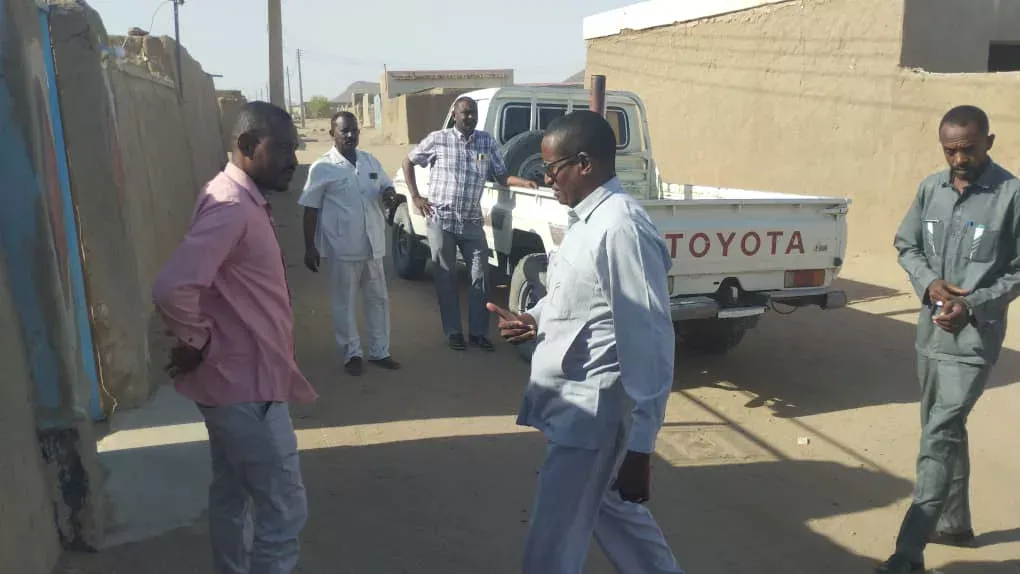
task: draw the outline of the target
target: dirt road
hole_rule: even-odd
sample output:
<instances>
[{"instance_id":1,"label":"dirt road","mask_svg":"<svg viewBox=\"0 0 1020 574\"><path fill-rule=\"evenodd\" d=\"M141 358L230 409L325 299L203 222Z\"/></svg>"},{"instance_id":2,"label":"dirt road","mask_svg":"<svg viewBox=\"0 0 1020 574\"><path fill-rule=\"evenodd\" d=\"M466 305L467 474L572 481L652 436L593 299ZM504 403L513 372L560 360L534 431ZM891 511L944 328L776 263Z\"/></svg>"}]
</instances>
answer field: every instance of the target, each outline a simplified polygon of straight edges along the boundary
<instances>
[{"instance_id":1,"label":"dirt road","mask_svg":"<svg viewBox=\"0 0 1020 574\"><path fill-rule=\"evenodd\" d=\"M676 384L659 444L651 505L683 565L693 574L866 573L889 552L911 488L918 427L911 326L918 304L888 253L881 259L850 258L842 283L852 297L851 309L828 312L802 310L788 317L770 313L737 350L714 359L678 354ZM542 452L541 435L513 425L528 369L505 344L494 354L449 352L441 335L431 283L391 279L393 354L406 368L396 374L370 369L361 379L343 375L330 332L326 277L308 272L301 264L300 216L293 194L273 198L294 296L300 364L322 396L316 405L294 407L312 516L303 536L302 573L408 574L516 573L536 471ZM1019 405L1020 341L1013 335L989 390L971 419L974 513L982 547L971 551L931 547L928 566L942 566L947 574L1019 573L1020 550L1020 460ZM94 556L70 556L62 571L83 574L178 574L210 571L204 522L200 521L149 540L114 547ZM367 133L365 147L375 152L392 172L405 149L376 144ZM599 551L594 549L588 572L612 572ZM326 144L313 140L301 161L310 161ZM150 496L159 501L169 486L153 484ZM199 448L190 441L172 448Z\"/></svg>"}]
</instances>

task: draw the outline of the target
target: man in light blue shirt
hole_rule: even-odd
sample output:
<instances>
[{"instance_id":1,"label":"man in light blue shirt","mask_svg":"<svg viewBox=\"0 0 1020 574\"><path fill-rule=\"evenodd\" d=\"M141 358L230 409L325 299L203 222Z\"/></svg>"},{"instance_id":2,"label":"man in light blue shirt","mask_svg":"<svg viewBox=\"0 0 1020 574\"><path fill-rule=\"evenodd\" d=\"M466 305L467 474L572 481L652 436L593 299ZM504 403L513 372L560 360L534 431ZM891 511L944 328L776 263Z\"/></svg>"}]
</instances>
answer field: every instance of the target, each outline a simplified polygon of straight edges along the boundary
<instances>
[{"instance_id":1,"label":"man in light blue shirt","mask_svg":"<svg viewBox=\"0 0 1020 574\"><path fill-rule=\"evenodd\" d=\"M594 112L580 111L562 117L551 125L541 145L547 178L560 202L570 207L570 227L557 251L550 256L546 296L526 314L516 315L490 304L489 310L498 314L501 336L514 343L537 339L528 386L517 423L541 429L549 443L539 476L524 560L524 574L581 574L592 535L619 571L628 574L682 573L650 511L644 505L650 494L650 461L673 380L674 335L670 314L667 273L672 264L667 248L645 210L623 190L615 174L616 137L608 122Z\"/></svg>"}]
</instances>

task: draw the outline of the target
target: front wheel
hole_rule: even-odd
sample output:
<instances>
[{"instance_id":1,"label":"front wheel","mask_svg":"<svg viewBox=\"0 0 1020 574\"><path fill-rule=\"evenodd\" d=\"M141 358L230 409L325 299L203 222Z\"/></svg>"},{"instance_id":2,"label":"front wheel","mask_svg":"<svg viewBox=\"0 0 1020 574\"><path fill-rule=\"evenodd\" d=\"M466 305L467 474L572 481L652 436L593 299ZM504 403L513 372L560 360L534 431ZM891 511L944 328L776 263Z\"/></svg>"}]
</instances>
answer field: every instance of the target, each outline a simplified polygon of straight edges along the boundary
<instances>
[{"instance_id":1,"label":"front wheel","mask_svg":"<svg viewBox=\"0 0 1020 574\"><path fill-rule=\"evenodd\" d=\"M704 319L681 321L674 323L675 331L681 342L689 349L697 353L712 355L724 354L737 346L742 340L747 331L755 325L757 319L737 318L739 319Z\"/></svg>"},{"instance_id":2,"label":"front wheel","mask_svg":"<svg viewBox=\"0 0 1020 574\"><path fill-rule=\"evenodd\" d=\"M407 202L399 204L394 213L392 227L391 255L396 273L402 278L411 280L419 279L423 276L428 259L427 251L422 239L414 231Z\"/></svg>"},{"instance_id":3,"label":"front wheel","mask_svg":"<svg viewBox=\"0 0 1020 574\"><path fill-rule=\"evenodd\" d=\"M546 276L548 264L548 259L546 253L533 253L522 257L514 268L511 278L509 290L509 310L513 313L518 314L525 313L537 303L546 293ZM529 362L536 346L536 341L532 340L514 346L522 360Z\"/></svg>"}]
</instances>

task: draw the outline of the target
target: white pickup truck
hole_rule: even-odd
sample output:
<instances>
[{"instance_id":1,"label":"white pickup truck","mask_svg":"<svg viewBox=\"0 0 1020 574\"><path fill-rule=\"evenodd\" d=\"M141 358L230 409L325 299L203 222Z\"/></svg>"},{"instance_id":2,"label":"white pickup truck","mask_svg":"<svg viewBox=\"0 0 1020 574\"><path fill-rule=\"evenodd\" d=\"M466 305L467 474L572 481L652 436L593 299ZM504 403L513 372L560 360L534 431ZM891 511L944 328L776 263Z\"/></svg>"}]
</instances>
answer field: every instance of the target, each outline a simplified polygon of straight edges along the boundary
<instances>
[{"instance_id":1,"label":"white pickup truck","mask_svg":"<svg viewBox=\"0 0 1020 574\"><path fill-rule=\"evenodd\" d=\"M778 303L786 308L816 305L827 310L846 306L846 293L830 288L841 268L846 251L848 199L663 183L654 160L643 102L633 92L609 91L606 95L606 115L618 137L617 173L627 191L641 200L669 248L674 263L668 277L672 316L679 341L694 351L719 354L735 347L761 316ZM543 295L547 255L558 247L567 225L567 208L556 200L551 189L504 188L490 181L481 199L491 263L510 276L510 310L522 313ZM510 173L543 184L540 146L543 130L556 118L576 109L589 109L590 93L579 87L551 85L487 89L464 94L478 101L478 126L498 139ZM401 170L394 177L395 189L404 199L391 211L393 261L398 274L405 279L421 278L429 258L424 217L413 208ZM420 193L427 198L429 168L415 168ZM453 127L452 112L442 127ZM522 355L529 356L530 349L522 345Z\"/></svg>"}]
</instances>

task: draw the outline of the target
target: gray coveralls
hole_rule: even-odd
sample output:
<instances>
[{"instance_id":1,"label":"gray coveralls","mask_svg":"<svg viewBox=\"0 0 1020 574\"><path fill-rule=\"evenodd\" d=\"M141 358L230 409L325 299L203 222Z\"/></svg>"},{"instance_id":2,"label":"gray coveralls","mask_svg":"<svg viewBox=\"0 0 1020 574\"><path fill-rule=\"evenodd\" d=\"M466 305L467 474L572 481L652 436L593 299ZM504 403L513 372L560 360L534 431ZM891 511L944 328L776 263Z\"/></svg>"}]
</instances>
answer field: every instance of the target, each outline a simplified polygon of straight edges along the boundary
<instances>
[{"instance_id":1,"label":"gray coveralls","mask_svg":"<svg viewBox=\"0 0 1020 574\"><path fill-rule=\"evenodd\" d=\"M897 539L896 553L920 563L927 538L934 532L959 533L972 529L969 502L969 460L966 419L983 391L991 369L998 358L1005 334L1008 305L1020 292L1020 181L992 161L978 181L959 193L951 186L949 170L930 176L920 186L917 197L898 230L894 244L899 253L899 264L905 269L923 305L919 316L916 337L922 427L915 493ZM958 334L949 334L932 323L934 304L927 296L928 287L938 278L971 291L964 299L970 308L970 322Z\"/></svg>"}]
</instances>

